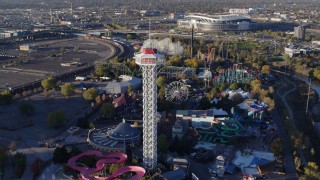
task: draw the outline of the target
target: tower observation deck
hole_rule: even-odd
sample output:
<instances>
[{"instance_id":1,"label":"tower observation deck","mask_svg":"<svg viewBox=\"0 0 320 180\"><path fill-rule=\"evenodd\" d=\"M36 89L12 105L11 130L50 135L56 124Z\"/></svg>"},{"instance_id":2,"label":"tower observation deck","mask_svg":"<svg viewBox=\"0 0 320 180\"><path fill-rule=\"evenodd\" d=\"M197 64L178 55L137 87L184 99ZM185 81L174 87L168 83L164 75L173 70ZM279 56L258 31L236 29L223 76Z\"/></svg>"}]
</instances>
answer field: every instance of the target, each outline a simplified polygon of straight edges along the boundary
<instances>
[{"instance_id":1,"label":"tower observation deck","mask_svg":"<svg viewBox=\"0 0 320 180\"><path fill-rule=\"evenodd\" d=\"M135 62L142 68L143 88L143 163L145 168L149 169L153 169L157 164L157 87L156 83L157 73L157 65L162 65L164 62L164 55L159 53L158 53L157 49L148 48L144 48L141 52L135 56Z\"/></svg>"}]
</instances>

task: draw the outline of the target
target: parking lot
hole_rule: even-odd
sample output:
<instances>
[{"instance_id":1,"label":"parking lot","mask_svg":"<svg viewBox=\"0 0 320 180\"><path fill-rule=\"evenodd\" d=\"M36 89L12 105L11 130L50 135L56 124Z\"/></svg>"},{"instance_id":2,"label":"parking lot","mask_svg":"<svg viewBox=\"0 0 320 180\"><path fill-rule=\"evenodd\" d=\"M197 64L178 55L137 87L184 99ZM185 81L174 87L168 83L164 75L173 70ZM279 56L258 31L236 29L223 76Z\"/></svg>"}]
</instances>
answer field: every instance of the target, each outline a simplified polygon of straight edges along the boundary
<instances>
[{"instance_id":1,"label":"parking lot","mask_svg":"<svg viewBox=\"0 0 320 180\"><path fill-rule=\"evenodd\" d=\"M3 65L0 68L0 90L10 87L14 87L17 86L53 75L71 71L85 66L92 65L94 61L102 59L108 56L113 52L111 47L103 43L80 39L74 39L72 40L68 40L60 41L62 40L50 41L43 41L38 43L39 49L35 52L23 52L15 49L19 47L10 47L13 48L6 51L12 54L27 54L27 56L18 58L13 58L9 64ZM71 62L78 62L82 65L70 67L61 66L61 63L69 63ZM19 60L19 63L10 63L14 60Z\"/></svg>"}]
</instances>

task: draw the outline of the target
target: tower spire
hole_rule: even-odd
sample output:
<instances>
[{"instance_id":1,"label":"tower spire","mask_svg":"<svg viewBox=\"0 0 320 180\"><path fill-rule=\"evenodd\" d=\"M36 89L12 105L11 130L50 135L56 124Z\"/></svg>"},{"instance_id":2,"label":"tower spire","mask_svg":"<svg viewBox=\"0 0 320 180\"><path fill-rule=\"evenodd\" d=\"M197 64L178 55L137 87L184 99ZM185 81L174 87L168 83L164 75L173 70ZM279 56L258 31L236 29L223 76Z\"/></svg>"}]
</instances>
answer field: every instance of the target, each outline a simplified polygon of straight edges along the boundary
<instances>
[{"instance_id":1,"label":"tower spire","mask_svg":"<svg viewBox=\"0 0 320 180\"><path fill-rule=\"evenodd\" d=\"M53 21L52 9L50 9L50 22L52 25Z\"/></svg>"},{"instance_id":2,"label":"tower spire","mask_svg":"<svg viewBox=\"0 0 320 180\"><path fill-rule=\"evenodd\" d=\"M157 52L157 50L151 47L150 28L149 31L149 35L150 47L143 48L141 53L135 55L135 60L136 64L140 66L142 70L143 108L143 163L146 168L150 170L155 168L157 164L157 103L157 86L156 82L157 76L157 65L164 65L164 55Z\"/></svg>"},{"instance_id":3,"label":"tower spire","mask_svg":"<svg viewBox=\"0 0 320 180\"><path fill-rule=\"evenodd\" d=\"M149 30L148 34L149 38L149 48L153 48L151 46L151 21L149 17Z\"/></svg>"}]
</instances>

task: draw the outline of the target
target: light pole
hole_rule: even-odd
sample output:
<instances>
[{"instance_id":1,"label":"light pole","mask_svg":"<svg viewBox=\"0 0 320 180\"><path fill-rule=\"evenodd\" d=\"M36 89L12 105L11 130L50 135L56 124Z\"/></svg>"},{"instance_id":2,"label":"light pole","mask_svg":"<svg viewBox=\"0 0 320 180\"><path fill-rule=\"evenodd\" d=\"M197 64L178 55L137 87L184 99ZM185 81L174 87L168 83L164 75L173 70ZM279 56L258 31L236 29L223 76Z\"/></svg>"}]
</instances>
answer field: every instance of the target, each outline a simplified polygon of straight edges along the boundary
<instances>
[{"instance_id":1,"label":"light pole","mask_svg":"<svg viewBox=\"0 0 320 180\"><path fill-rule=\"evenodd\" d=\"M311 82L311 78L309 78L309 82L308 95L306 109L306 114L308 114L309 98L310 96Z\"/></svg>"}]
</instances>

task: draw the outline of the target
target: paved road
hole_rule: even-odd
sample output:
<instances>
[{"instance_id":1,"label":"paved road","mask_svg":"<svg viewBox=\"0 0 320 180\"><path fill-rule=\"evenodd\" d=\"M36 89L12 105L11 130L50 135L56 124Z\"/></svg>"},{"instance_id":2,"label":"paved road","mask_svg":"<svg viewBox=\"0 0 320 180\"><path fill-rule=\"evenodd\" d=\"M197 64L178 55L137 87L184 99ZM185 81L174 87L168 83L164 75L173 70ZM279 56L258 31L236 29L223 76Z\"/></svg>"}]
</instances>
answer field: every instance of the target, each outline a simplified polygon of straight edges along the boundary
<instances>
[{"instance_id":1,"label":"paved road","mask_svg":"<svg viewBox=\"0 0 320 180\"><path fill-rule=\"evenodd\" d=\"M292 122L294 128L297 130L297 128L295 124L295 120L294 120L295 118L293 112L291 108L286 100L287 95L288 95L293 92L297 90L297 88L296 84L292 82L286 78L284 78L284 81L286 81L286 83L289 83L294 86L293 87L291 90L285 92L284 95L280 96L287 110L288 114L289 117ZM299 157L303 165L307 165L307 162L305 158L302 150L300 146L297 151L298 151Z\"/></svg>"},{"instance_id":2,"label":"paved road","mask_svg":"<svg viewBox=\"0 0 320 180\"><path fill-rule=\"evenodd\" d=\"M284 143L284 146L285 144L283 155L284 153L284 165L286 173L287 178L293 180L298 179L298 176L296 174L295 163L294 165L293 150L290 142L290 138L286 132L286 130L283 124L282 119L279 113L277 108L274 108L272 112L272 117L273 115L274 120L277 125L279 129L280 136ZM280 89L285 88L284 83L283 83L281 87L277 89L276 93L278 94L284 104L288 104L287 103L285 100L286 95L287 95L292 92L296 89L296 87L284 93L286 94L282 95L279 93Z\"/></svg>"}]
</instances>

